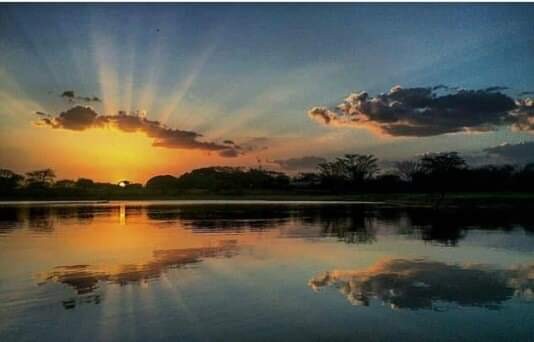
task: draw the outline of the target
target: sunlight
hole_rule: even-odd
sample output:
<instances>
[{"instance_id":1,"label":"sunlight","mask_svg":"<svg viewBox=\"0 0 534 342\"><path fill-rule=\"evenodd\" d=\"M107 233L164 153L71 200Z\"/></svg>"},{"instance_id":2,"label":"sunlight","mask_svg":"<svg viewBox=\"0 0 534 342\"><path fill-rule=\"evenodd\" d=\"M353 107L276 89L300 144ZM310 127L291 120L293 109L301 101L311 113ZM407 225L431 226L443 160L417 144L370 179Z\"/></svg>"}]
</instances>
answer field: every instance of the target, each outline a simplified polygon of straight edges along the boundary
<instances>
[{"instance_id":1,"label":"sunlight","mask_svg":"<svg viewBox=\"0 0 534 342\"><path fill-rule=\"evenodd\" d=\"M196 61L195 61L191 70L185 79L176 86L172 92L173 96L169 100L167 104L163 107L161 111L161 115L159 121L163 123L163 124L167 124L169 118L180 105L184 97L190 89L193 84L202 70L204 66L215 50L217 46L217 41L214 41L205 49Z\"/></svg>"},{"instance_id":2,"label":"sunlight","mask_svg":"<svg viewBox=\"0 0 534 342\"><path fill-rule=\"evenodd\" d=\"M154 103L159 93L158 85L158 80L164 64L162 59L162 55L164 52L164 46L162 35L157 35L147 48L148 50L148 56L145 68L143 73L139 72L140 76L142 73L144 77L134 77L134 81L140 80L145 83L139 85L139 93L136 95L137 101L134 100L132 109L142 110L151 113L155 112L156 110Z\"/></svg>"},{"instance_id":3,"label":"sunlight","mask_svg":"<svg viewBox=\"0 0 534 342\"><path fill-rule=\"evenodd\" d=\"M95 54L100 88L100 93L102 97L103 104L103 108L105 115L116 115L122 104L120 101L120 94L117 70L118 62L117 55L113 47L113 42L111 41L111 37L94 33L93 36L93 45L95 50Z\"/></svg>"},{"instance_id":4,"label":"sunlight","mask_svg":"<svg viewBox=\"0 0 534 342\"><path fill-rule=\"evenodd\" d=\"M119 3L0 3L0 341L128 341L443 340L529 340L533 335L534 290L534 54L529 37L534 37L534 0L530 3L498 4L277 3L141 2Z\"/></svg>"},{"instance_id":5,"label":"sunlight","mask_svg":"<svg viewBox=\"0 0 534 342\"><path fill-rule=\"evenodd\" d=\"M22 89L14 77L9 74L4 68L0 68L0 111L8 116L13 118L22 117L26 117L31 118L37 110L38 111L45 112L44 106L37 102Z\"/></svg>"},{"instance_id":6,"label":"sunlight","mask_svg":"<svg viewBox=\"0 0 534 342\"><path fill-rule=\"evenodd\" d=\"M122 225L126 225L126 209L125 204L121 204L119 208L119 224ZM123 182L122 182L118 184L120 185L118 186L124 187L127 185ZM124 185L121 185L122 184Z\"/></svg>"}]
</instances>

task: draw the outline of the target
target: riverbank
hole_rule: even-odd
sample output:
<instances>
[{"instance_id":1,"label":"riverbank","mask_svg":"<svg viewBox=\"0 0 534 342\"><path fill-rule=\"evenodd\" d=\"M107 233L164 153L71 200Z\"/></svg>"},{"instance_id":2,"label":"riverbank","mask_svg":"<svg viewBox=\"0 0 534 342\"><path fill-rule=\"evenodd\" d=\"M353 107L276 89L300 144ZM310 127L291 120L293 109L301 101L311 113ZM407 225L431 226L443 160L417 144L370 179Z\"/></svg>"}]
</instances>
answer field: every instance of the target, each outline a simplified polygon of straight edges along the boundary
<instances>
[{"instance_id":1,"label":"riverbank","mask_svg":"<svg viewBox=\"0 0 534 342\"><path fill-rule=\"evenodd\" d=\"M379 202L385 205L408 207L434 207L438 198L438 194L412 193L370 193L348 194L296 193L254 192L256 193L226 194L188 193L170 196L166 195L142 193L106 196L102 194L91 196L65 197L61 196L48 197L44 196L35 197L21 196L1 198L1 201L26 201L30 200L45 201L115 201L126 200L130 201L141 200L237 200L298 201L346 201L369 202ZM501 208L534 207L534 193L503 192L499 193L448 193L440 204L440 208L467 208L471 207L478 208Z\"/></svg>"}]
</instances>

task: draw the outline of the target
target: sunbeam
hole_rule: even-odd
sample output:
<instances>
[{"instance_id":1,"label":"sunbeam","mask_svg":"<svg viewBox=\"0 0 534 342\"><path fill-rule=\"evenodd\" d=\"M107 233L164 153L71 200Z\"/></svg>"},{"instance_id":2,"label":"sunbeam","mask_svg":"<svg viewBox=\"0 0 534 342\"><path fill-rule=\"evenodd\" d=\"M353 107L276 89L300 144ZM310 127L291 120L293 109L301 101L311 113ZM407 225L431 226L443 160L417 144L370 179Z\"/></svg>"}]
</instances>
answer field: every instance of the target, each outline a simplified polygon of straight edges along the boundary
<instances>
[{"instance_id":1,"label":"sunbeam","mask_svg":"<svg viewBox=\"0 0 534 342\"><path fill-rule=\"evenodd\" d=\"M92 46L94 47L100 89L100 93L102 97L103 107L104 112L108 115L113 115L117 113L120 108L120 96L118 76L118 70L119 62L112 38L108 35L94 33Z\"/></svg>"},{"instance_id":2,"label":"sunbeam","mask_svg":"<svg viewBox=\"0 0 534 342\"><path fill-rule=\"evenodd\" d=\"M167 103L161 110L160 122L166 124L171 116L180 105L184 97L190 89L201 72L204 66L217 47L217 41L215 41L204 50L193 64L189 73L171 92L171 96Z\"/></svg>"}]
</instances>

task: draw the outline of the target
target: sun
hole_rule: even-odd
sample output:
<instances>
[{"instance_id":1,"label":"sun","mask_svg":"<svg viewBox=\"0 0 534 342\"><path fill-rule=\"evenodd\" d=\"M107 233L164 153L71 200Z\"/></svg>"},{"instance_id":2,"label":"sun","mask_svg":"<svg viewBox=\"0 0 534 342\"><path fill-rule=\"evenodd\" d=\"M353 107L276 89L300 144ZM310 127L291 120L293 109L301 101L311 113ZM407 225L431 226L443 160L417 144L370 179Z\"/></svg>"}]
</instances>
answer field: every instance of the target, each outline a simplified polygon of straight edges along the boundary
<instances>
[{"instance_id":1,"label":"sun","mask_svg":"<svg viewBox=\"0 0 534 342\"><path fill-rule=\"evenodd\" d=\"M125 188L128 184L130 182L126 181L120 181L118 184L119 187Z\"/></svg>"}]
</instances>

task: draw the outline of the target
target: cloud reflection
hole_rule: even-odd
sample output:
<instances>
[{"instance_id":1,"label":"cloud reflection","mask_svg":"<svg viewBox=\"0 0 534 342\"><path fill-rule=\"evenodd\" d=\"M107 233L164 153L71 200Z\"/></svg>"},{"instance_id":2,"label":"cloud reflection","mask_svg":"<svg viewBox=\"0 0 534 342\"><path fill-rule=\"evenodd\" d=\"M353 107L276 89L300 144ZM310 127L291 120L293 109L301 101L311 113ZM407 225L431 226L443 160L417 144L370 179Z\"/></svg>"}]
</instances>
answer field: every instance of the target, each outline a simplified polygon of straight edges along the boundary
<instances>
[{"instance_id":1,"label":"cloud reflection","mask_svg":"<svg viewBox=\"0 0 534 342\"><path fill-rule=\"evenodd\" d=\"M173 268L180 268L188 265L197 264L207 258L230 257L237 255L238 249L237 241L232 240L219 241L219 246L181 249L159 250L154 251L152 260L143 264L129 264L113 266L95 266L83 264L78 265L58 266L51 271L42 275L39 285L44 285L50 283L58 283L63 284L74 289L79 298L63 301L63 305L67 309L75 307L77 302L100 302L100 294L96 293L99 282L105 282L117 284L123 286L132 283L144 284L150 280L159 278L164 273Z\"/></svg>"},{"instance_id":2,"label":"cloud reflection","mask_svg":"<svg viewBox=\"0 0 534 342\"><path fill-rule=\"evenodd\" d=\"M369 306L372 300L379 300L390 305L391 309L407 309L414 310L423 309L440 310L447 304L455 304L459 306L473 306L491 309L499 309L501 304L515 297L525 300L534 300L534 264L520 266L509 269L497 269L482 265L454 265L417 259L413 260L399 259L380 261L368 269L349 271L334 270L317 275L310 280L308 284L315 292L325 287L335 286L347 299L353 305Z\"/></svg>"}]
</instances>

